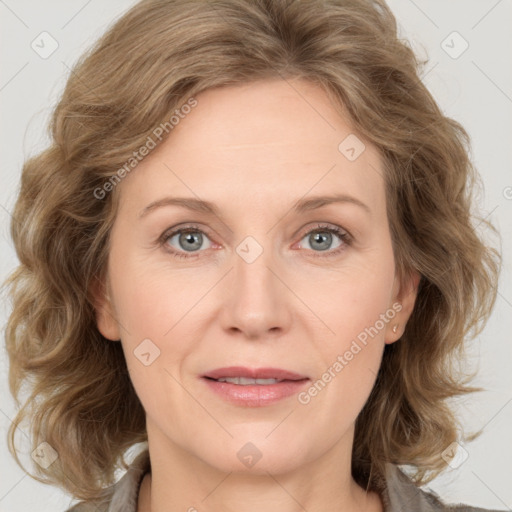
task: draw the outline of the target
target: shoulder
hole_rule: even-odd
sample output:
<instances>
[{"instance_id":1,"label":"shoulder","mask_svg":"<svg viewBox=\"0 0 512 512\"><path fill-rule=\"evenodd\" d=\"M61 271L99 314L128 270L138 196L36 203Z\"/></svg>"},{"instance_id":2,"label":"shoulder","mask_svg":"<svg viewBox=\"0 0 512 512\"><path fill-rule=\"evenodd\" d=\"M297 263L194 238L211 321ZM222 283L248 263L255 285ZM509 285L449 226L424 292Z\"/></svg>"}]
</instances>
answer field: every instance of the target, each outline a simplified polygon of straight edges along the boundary
<instances>
[{"instance_id":1,"label":"shoulder","mask_svg":"<svg viewBox=\"0 0 512 512\"><path fill-rule=\"evenodd\" d=\"M137 456L121 479L112 486L105 489L102 497L99 501L94 503L86 502L80 502L69 508L64 512L136 512L137 506L139 487L144 476L150 469L149 451L146 449Z\"/></svg>"},{"instance_id":2,"label":"shoulder","mask_svg":"<svg viewBox=\"0 0 512 512\"><path fill-rule=\"evenodd\" d=\"M413 481L397 466L389 463L386 468L386 476L384 485L381 493L384 504L384 508L385 512L398 512L408 510L412 510L420 512L499 512L501 511L480 508L471 506L466 504L448 504L442 501L440 497L434 492L425 490L415 485Z\"/></svg>"}]
</instances>

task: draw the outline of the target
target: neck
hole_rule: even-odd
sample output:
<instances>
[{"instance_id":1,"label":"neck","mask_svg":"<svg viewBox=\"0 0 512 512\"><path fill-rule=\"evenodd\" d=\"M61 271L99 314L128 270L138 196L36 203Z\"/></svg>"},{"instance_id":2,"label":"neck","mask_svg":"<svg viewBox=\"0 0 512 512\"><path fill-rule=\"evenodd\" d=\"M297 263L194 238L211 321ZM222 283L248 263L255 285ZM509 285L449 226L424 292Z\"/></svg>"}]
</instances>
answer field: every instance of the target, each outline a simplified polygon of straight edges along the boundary
<instances>
[{"instance_id":1,"label":"neck","mask_svg":"<svg viewBox=\"0 0 512 512\"><path fill-rule=\"evenodd\" d=\"M350 460L352 435L340 440L329 452L306 465L281 472L276 472L262 468L258 471L243 472L239 470L223 471L173 444L153 431L152 437L148 428L149 449L151 464L151 473L145 476L140 487L137 512L173 512L178 511L201 512L232 512L242 510L246 512L295 512L302 509L311 512L339 511L350 512L383 512L382 499L375 493L366 493L352 478Z\"/></svg>"}]
</instances>

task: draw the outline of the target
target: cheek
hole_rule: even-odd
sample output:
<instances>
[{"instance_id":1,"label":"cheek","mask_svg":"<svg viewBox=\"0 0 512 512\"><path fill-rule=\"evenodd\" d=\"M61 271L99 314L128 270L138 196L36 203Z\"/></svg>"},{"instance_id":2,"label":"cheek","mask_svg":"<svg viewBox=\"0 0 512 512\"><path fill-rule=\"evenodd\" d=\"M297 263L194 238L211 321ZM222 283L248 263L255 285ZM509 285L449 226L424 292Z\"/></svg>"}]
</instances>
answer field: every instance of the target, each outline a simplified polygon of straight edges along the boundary
<instances>
[{"instance_id":1,"label":"cheek","mask_svg":"<svg viewBox=\"0 0 512 512\"><path fill-rule=\"evenodd\" d=\"M115 287L114 291L116 312L119 320L123 323L125 339L131 343L140 342L139 338L148 338L162 341L170 337L175 325L183 318L198 299L196 286L191 286L187 286L187 279L173 271L164 262L156 264L151 258L143 259L128 255L125 259L117 258L113 251L111 266L112 283Z\"/></svg>"},{"instance_id":2,"label":"cheek","mask_svg":"<svg viewBox=\"0 0 512 512\"><path fill-rule=\"evenodd\" d=\"M343 349L347 342L358 337L364 339L364 333L370 330L373 334L372 338L382 338L384 334L384 327L388 324L379 320L391 309L391 302L394 280L394 271L392 258L387 261L383 259L357 268L353 267L324 281L322 289L323 300L317 290L311 289L309 297L317 296L318 310L331 332L329 338L331 342L327 345L333 349ZM374 332L375 325L379 333Z\"/></svg>"},{"instance_id":3,"label":"cheek","mask_svg":"<svg viewBox=\"0 0 512 512\"><path fill-rule=\"evenodd\" d=\"M188 319L187 312L197 300L191 290L185 286L181 279L178 283L163 273L138 262L126 260L114 270L117 286L115 290L116 298L116 312L123 327L121 341L130 377L136 392L146 411L152 416L158 416L162 411L175 410L179 404L185 414L192 414L193 404L182 398L183 390L178 383L182 381L181 364L195 348L186 328Z\"/></svg>"},{"instance_id":4,"label":"cheek","mask_svg":"<svg viewBox=\"0 0 512 512\"><path fill-rule=\"evenodd\" d=\"M329 328L317 342L316 347L321 354L322 367L316 377L320 381L315 387L318 391L312 390L312 395L321 394L325 400L336 404L347 411L353 409L353 414L357 415L372 388L380 366L383 351L386 328L396 314L390 303L394 280L393 259L375 261L373 265L355 268L329 281L323 291L328 300L323 301L317 299L318 314ZM318 292L314 292L314 296L318 297Z\"/></svg>"},{"instance_id":5,"label":"cheek","mask_svg":"<svg viewBox=\"0 0 512 512\"><path fill-rule=\"evenodd\" d=\"M353 298L351 303L337 310L337 315L331 316L331 324L335 333L317 341L316 347L320 354L321 363L311 385L298 398L310 415L314 416L318 425L331 425L334 431L341 432L352 424L356 419L367 400L375 383L381 362L384 348L384 330L385 324L380 315L386 312L386 303L384 295L378 296L366 296L362 304L358 298Z\"/></svg>"}]
</instances>

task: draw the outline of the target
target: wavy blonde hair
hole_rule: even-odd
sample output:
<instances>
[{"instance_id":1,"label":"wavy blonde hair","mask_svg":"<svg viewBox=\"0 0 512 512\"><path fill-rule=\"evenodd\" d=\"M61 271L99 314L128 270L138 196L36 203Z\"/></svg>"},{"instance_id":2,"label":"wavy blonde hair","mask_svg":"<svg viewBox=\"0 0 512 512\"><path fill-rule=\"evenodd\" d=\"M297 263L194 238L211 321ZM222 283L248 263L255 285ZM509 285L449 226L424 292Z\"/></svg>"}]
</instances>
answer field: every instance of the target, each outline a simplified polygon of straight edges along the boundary
<instances>
[{"instance_id":1,"label":"wavy blonde hair","mask_svg":"<svg viewBox=\"0 0 512 512\"><path fill-rule=\"evenodd\" d=\"M426 484L447 466L440 453L459 436L461 429L446 400L482 389L468 386L470 378L456 367L464 353L464 340L480 332L494 305L500 255L477 235L472 192L479 178L470 161L470 137L458 123L444 116L418 75L421 65L408 45L397 37L396 19L382 0L211 0L144 0L125 13L75 65L51 120L52 145L25 163L10 230L20 263L7 281L13 308L5 332L10 363L9 384L19 410L8 432L9 449L20 466L14 435L16 428L27 420L33 449L46 440L60 456L45 470L37 466L33 479L59 486L79 499L97 501L104 487L113 484L119 463L126 469L126 449L147 439L145 413L131 383L120 344L107 341L96 328L92 288L105 280L110 231L117 211L117 190L97 200L97 191L178 107L205 89L269 78L303 78L323 87L342 116L347 114L357 132L380 150L385 167L387 207L397 268L400 278L416 270L421 276L416 305L400 342L386 346L380 371L371 395L357 419L352 462L352 474L359 484L372 491L387 462L415 466L414 481ZM24 383L29 392L20 409L19 393ZM493 227L481 219L480 226Z\"/></svg>"}]
</instances>

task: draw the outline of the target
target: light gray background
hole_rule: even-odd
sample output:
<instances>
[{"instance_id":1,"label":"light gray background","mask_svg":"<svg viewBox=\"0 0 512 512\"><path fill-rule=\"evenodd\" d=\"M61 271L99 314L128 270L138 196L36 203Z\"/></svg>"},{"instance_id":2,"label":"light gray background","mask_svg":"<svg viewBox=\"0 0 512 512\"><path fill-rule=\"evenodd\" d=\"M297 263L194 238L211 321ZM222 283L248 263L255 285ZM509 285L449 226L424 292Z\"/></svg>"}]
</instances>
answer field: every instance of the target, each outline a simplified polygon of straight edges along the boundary
<instances>
[{"instance_id":1,"label":"light gray background","mask_svg":"<svg viewBox=\"0 0 512 512\"><path fill-rule=\"evenodd\" d=\"M483 178L486 189L479 206L501 231L504 264L495 311L484 332L470 346L470 363L481 370L475 384L486 388L486 392L473 395L455 405L468 430L485 427L485 433L476 441L464 447L470 456L458 469L449 469L428 486L445 500L504 510L512 508L512 438L510 433L512 425L512 344L510 340L512 309L511 267L512 201L511 147L512 73L510 65L512 44L512 0L391 0L389 4L398 19L403 37L408 38L419 55L430 59L423 74L423 79L446 114L462 123L471 135L473 143L473 159ZM112 22L136 2L127 0L48 0L43 2L24 0L0 0L1 53L0 84L1 153L0 222L0 280L18 264L9 236L8 226L18 187L22 162L47 145L46 127L50 113L78 56L96 40ZM7 359L4 348L0 351L0 451L1 455L0 512L16 512L30 510L59 512L70 506L72 500L58 489L41 484L24 474L11 457L6 448L6 431L15 411L7 386ZM30 47L44 30L58 41L58 49L44 60ZM8 306L2 296L0 315L2 334L8 313ZM470 46L456 58L465 45L464 40Z\"/></svg>"}]
</instances>

